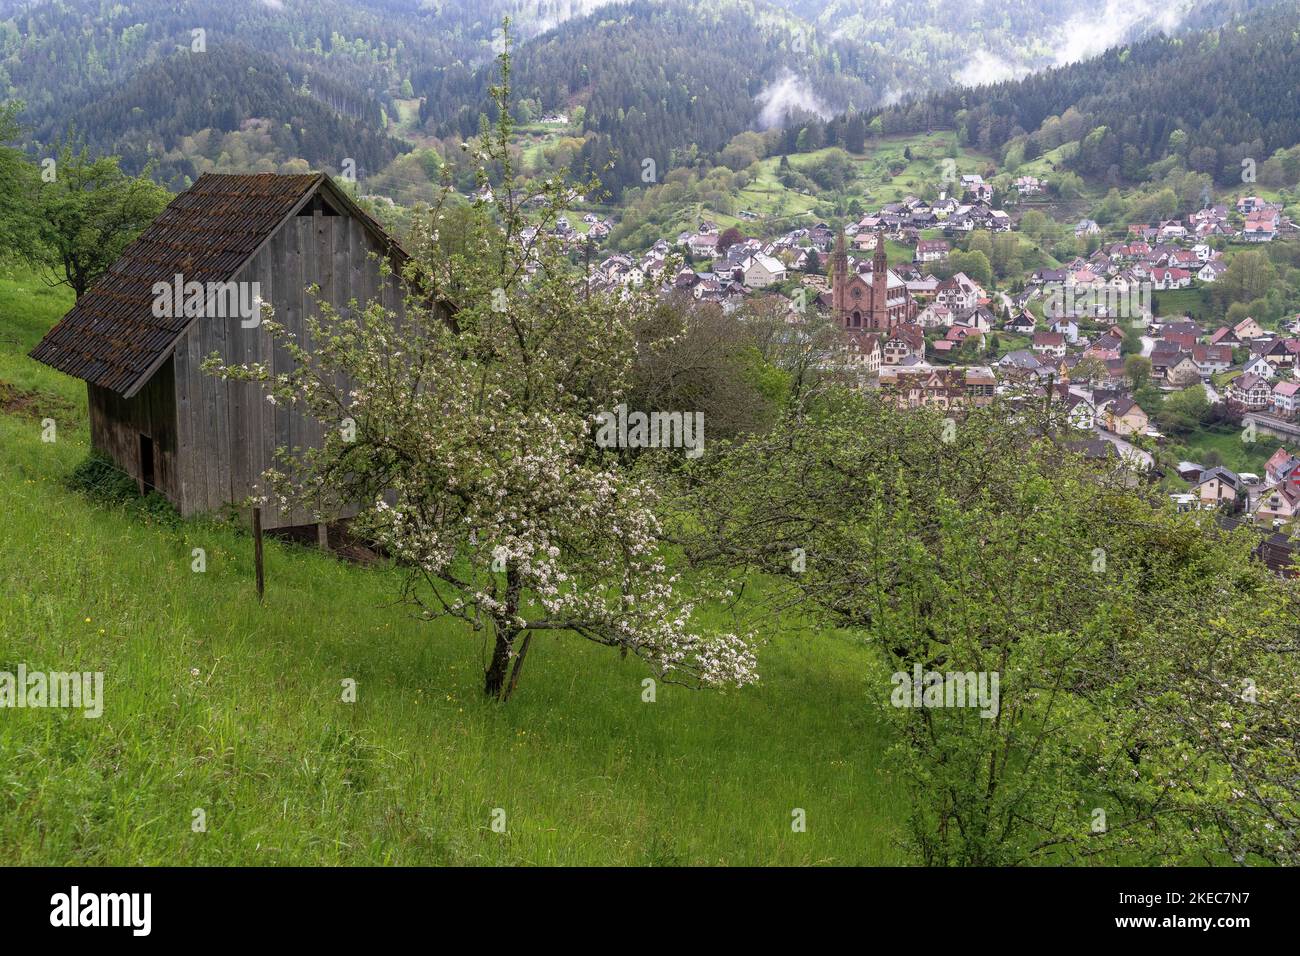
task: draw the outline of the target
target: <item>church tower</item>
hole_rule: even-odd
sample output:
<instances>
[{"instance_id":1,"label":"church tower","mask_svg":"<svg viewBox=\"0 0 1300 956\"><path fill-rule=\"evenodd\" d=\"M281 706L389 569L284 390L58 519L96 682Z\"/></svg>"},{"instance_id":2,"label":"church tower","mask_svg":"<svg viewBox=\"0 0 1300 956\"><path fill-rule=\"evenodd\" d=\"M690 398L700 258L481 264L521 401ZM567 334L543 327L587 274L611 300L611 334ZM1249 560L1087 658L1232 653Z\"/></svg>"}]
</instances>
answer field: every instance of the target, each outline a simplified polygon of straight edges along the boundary
<instances>
[{"instance_id":1,"label":"church tower","mask_svg":"<svg viewBox=\"0 0 1300 956\"><path fill-rule=\"evenodd\" d=\"M891 319L888 300L888 262L885 250L885 241L884 230L879 230L876 235L876 240L871 277L870 308L870 325L875 329L886 332L892 332L894 324Z\"/></svg>"},{"instance_id":2,"label":"church tower","mask_svg":"<svg viewBox=\"0 0 1300 956\"><path fill-rule=\"evenodd\" d=\"M847 300L848 270L848 259L843 228L837 226L835 245L831 258L832 294L832 308L835 319L841 327L847 327L846 317L848 304Z\"/></svg>"}]
</instances>

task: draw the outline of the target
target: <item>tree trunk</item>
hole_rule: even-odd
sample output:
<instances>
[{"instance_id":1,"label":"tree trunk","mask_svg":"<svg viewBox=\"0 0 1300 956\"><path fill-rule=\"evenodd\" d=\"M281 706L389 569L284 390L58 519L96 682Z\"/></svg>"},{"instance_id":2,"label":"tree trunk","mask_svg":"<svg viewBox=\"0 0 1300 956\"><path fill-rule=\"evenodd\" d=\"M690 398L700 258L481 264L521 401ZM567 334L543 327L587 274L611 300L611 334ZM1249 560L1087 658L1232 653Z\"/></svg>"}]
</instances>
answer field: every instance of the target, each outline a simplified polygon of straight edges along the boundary
<instances>
[{"instance_id":1,"label":"tree trunk","mask_svg":"<svg viewBox=\"0 0 1300 956\"><path fill-rule=\"evenodd\" d=\"M505 687L506 676L513 642L513 635L498 629L491 663L485 673L484 694L491 698L500 698Z\"/></svg>"},{"instance_id":2,"label":"tree trunk","mask_svg":"<svg viewBox=\"0 0 1300 956\"><path fill-rule=\"evenodd\" d=\"M502 697L502 701L508 701L517 686L521 670L531 642L532 632L528 631L525 636L515 660L509 681Z\"/></svg>"},{"instance_id":3,"label":"tree trunk","mask_svg":"<svg viewBox=\"0 0 1300 956\"><path fill-rule=\"evenodd\" d=\"M504 598L504 613L494 617L494 631L496 639L492 660L485 674L485 695L504 701L509 697L506 681L513 645L522 629L515 626L522 587L518 570L515 566L510 565L505 569L506 583ZM517 682L518 668L516 664L515 677Z\"/></svg>"}]
</instances>

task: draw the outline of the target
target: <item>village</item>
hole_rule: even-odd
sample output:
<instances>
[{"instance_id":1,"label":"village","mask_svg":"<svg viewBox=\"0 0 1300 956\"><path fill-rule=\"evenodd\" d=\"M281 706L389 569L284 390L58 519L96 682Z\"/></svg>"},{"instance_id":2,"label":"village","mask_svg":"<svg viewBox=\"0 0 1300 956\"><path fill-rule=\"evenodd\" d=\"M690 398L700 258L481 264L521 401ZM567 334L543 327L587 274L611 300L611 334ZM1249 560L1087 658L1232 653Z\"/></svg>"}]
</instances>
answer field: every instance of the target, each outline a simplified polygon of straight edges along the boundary
<instances>
[{"instance_id":1,"label":"village","mask_svg":"<svg viewBox=\"0 0 1300 956\"><path fill-rule=\"evenodd\" d=\"M1084 218L1073 226L1076 237L1103 237L1092 254L1030 272L1019 290L989 290L961 270L941 279L934 274L963 238L981 230L994 234L1016 231L1015 217L995 205L994 189L979 175L962 175L949 195L929 203L912 196L882 206L839 229L824 221L764 240L702 220L696 230L660 240L640 257L614 253L591 265L589 283L602 291L656 282L660 296L682 296L733 312L753 298L781 294L789 300L788 322L796 331L815 315L843 330L841 346L823 355L822 366L850 376L861 388L880 389L902 408L987 405L1000 395L1060 402L1085 454L1116 460L1149 480L1165 479L1176 507L1220 510L1226 520L1252 522L1269 535L1266 547L1290 549L1286 531L1300 514L1300 457L1281 445L1261 473L1236 472L1220 464L1179 461L1175 475L1158 469L1155 453L1168 439L1141 401L1143 388L1169 395L1199 386L1220 419L1238 423L1245 443L1278 439L1300 452L1300 316L1272 330L1248 316L1232 325L1203 323L1182 314L1155 315L1153 293L1211 287L1228 268L1226 251L1297 237L1298 229L1276 203L1242 194L1232 206L1208 203L1185 218L1125 226L1123 238L1106 242L1099 224ZM1013 181L1018 198L1042 194L1045 182L1025 175ZM889 261L886 244L912 247L911 261ZM610 223L589 214L593 240L608 235ZM561 240L581 238L563 222L554 232ZM883 294L874 278L885 274Z\"/></svg>"}]
</instances>

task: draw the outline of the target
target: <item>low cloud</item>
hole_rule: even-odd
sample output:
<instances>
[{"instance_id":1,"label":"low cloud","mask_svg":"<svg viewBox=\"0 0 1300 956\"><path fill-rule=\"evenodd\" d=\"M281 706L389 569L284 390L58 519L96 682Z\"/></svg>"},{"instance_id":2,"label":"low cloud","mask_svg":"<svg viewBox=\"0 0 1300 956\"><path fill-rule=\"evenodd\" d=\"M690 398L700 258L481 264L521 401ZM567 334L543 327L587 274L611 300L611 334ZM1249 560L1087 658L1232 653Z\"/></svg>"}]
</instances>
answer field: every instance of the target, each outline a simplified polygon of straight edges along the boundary
<instances>
[{"instance_id":1,"label":"low cloud","mask_svg":"<svg viewBox=\"0 0 1300 956\"><path fill-rule=\"evenodd\" d=\"M825 119L831 115L829 108L816 96L807 80L786 69L781 76L770 84L755 97L755 101L760 105L759 126L764 129L780 125L791 110L813 113Z\"/></svg>"},{"instance_id":2,"label":"low cloud","mask_svg":"<svg viewBox=\"0 0 1300 956\"><path fill-rule=\"evenodd\" d=\"M1030 67L994 54L987 50L980 49L973 52L962 69L953 74L953 79L959 86L979 86L1022 77L1031 72Z\"/></svg>"},{"instance_id":3,"label":"low cloud","mask_svg":"<svg viewBox=\"0 0 1300 956\"><path fill-rule=\"evenodd\" d=\"M1047 65L1064 65L1097 56L1109 49L1157 32L1171 33L1176 30L1192 7L1195 0L1105 0L1104 5L1096 3L1070 17L1049 39L1047 58L1025 59L1010 57L984 49L976 49L970 53L964 66L952 75L953 83L963 86L979 86L1020 78Z\"/></svg>"},{"instance_id":4,"label":"low cloud","mask_svg":"<svg viewBox=\"0 0 1300 956\"><path fill-rule=\"evenodd\" d=\"M1149 0L1107 0L1103 11L1076 14L1067 21L1060 32L1058 42L1054 44L1056 65L1063 65L1098 55L1112 47L1120 45L1144 33L1161 31L1169 32L1177 28L1191 7L1189 0L1166 0L1160 3Z\"/></svg>"}]
</instances>

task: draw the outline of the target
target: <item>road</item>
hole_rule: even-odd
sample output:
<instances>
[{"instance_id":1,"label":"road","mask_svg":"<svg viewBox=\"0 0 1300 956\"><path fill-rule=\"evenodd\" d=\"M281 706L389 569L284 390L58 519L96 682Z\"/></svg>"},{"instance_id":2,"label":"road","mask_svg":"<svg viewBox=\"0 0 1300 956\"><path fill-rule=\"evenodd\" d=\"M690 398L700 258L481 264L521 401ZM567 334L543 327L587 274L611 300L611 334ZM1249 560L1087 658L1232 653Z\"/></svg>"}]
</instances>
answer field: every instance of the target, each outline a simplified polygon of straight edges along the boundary
<instances>
[{"instance_id":1,"label":"road","mask_svg":"<svg viewBox=\"0 0 1300 956\"><path fill-rule=\"evenodd\" d=\"M1115 445L1122 458L1129 461L1139 463L1142 470L1148 470L1153 466L1154 460L1152 455L1135 447L1119 436L1102 429L1097 429L1097 436Z\"/></svg>"}]
</instances>

